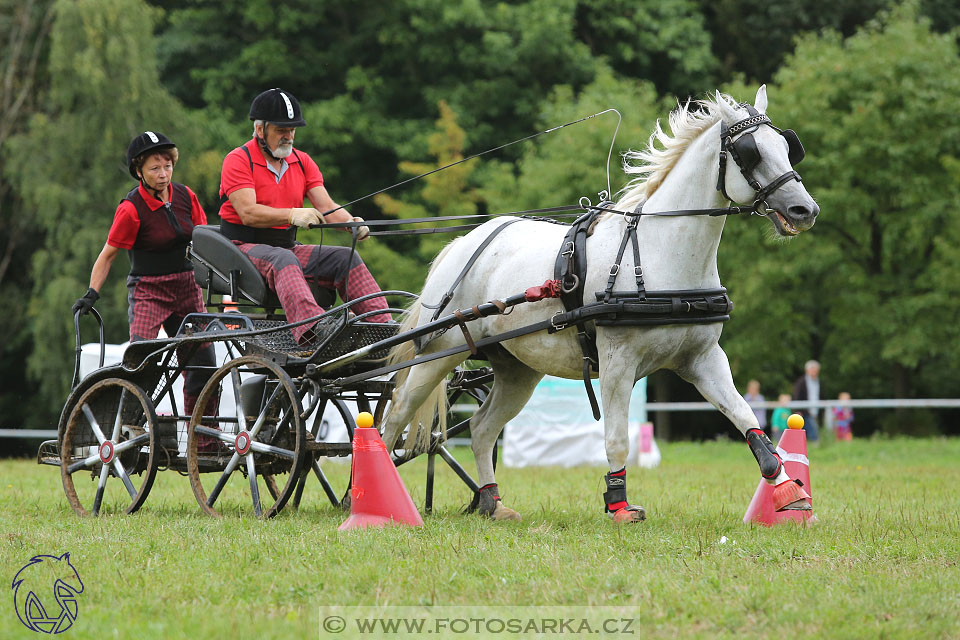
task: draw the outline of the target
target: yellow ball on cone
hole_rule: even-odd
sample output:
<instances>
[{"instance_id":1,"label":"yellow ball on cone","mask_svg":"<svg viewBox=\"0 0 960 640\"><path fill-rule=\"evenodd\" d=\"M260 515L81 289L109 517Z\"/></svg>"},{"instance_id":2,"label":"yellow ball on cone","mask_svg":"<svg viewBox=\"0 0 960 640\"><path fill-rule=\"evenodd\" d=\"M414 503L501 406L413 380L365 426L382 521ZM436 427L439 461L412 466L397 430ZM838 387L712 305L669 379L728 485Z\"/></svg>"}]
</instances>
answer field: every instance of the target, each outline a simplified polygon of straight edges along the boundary
<instances>
[{"instance_id":1,"label":"yellow ball on cone","mask_svg":"<svg viewBox=\"0 0 960 640\"><path fill-rule=\"evenodd\" d=\"M787 424L788 428L793 429L802 429L804 426L804 421L803 417L799 414L791 414L787 420Z\"/></svg>"},{"instance_id":2,"label":"yellow ball on cone","mask_svg":"<svg viewBox=\"0 0 960 640\"><path fill-rule=\"evenodd\" d=\"M362 428L368 428L373 427L374 423L374 418L372 414L364 411L359 413L356 418L356 423L357 427Z\"/></svg>"}]
</instances>

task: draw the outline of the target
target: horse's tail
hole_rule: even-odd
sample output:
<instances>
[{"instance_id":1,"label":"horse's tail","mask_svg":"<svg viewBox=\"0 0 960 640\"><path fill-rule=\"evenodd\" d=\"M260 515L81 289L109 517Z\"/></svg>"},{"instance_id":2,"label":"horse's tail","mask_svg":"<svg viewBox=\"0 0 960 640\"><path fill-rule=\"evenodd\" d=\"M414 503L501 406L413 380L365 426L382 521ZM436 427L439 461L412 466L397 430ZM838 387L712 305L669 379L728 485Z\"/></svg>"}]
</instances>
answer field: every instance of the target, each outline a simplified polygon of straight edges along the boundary
<instances>
[{"instance_id":1,"label":"horse's tail","mask_svg":"<svg viewBox=\"0 0 960 640\"><path fill-rule=\"evenodd\" d=\"M418 453L425 452L429 445L430 433L435 417L438 419L442 437L446 438L447 414L446 380L444 379L434 388L414 414L409 427L404 449ZM388 358L389 365L412 360L416 355L416 346L412 340L408 340L392 349ZM401 334L417 327L422 309L421 299L418 297L406 310L400 329ZM398 394L409 376L410 367L398 371L394 381L393 403L396 404ZM431 276L458 239L455 239L446 245L434 260L428 272L427 279L428 283Z\"/></svg>"}]
</instances>

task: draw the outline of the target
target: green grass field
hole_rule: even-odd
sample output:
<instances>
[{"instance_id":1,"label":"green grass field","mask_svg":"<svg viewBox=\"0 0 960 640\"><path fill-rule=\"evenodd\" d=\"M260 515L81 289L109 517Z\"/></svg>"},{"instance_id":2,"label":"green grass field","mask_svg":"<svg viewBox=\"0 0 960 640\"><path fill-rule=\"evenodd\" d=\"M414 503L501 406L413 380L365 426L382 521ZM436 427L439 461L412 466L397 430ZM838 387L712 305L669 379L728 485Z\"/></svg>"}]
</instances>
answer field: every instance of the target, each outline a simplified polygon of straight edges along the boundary
<instances>
[{"instance_id":1,"label":"green grass field","mask_svg":"<svg viewBox=\"0 0 960 640\"><path fill-rule=\"evenodd\" d=\"M502 469L497 477L506 503L524 514L523 522L502 524L459 512L470 496L458 479L439 461L434 514L425 517L426 527L337 532L345 515L329 505L314 478L299 511L287 510L270 522L231 517L215 520L201 515L185 477L161 472L145 506L137 515L78 519L66 504L58 470L26 460L0 460L0 565L6 585L33 555L69 553L85 585L75 624L61 638L317 638L322 605L491 605L490 612L513 605L618 606L638 619L633 638L960 638L960 440L897 440L833 444L810 451L816 526L804 528L791 524L770 528L742 524L742 517L760 476L746 445L728 442L661 444L663 463L655 470L629 469L630 497L647 508L647 522L618 528L601 515L602 468ZM0 604L0 638L34 638L16 617L11 590ZM422 458L400 469L415 502L422 507L426 464ZM348 468L342 464L324 464L337 488L345 486ZM472 472L472 458L466 449L456 450Z\"/></svg>"}]
</instances>

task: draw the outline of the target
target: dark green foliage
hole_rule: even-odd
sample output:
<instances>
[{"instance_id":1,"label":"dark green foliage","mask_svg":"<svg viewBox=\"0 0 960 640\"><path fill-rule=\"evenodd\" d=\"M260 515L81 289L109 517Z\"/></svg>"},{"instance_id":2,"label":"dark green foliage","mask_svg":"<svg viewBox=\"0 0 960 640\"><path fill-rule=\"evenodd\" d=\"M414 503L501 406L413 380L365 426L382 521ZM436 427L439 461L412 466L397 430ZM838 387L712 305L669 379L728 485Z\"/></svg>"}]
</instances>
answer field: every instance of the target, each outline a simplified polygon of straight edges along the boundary
<instances>
[{"instance_id":1,"label":"dark green foliage","mask_svg":"<svg viewBox=\"0 0 960 640\"><path fill-rule=\"evenodd\" d=\"M960 10L945 0L918 0L877 18L890 0L796 3L684 0L518 0L513 2L418 0L216 1L60 0L47 20L47 1L0 2L2 96L0 126L0 295L7 301L0 324L5 340L0 372L7 384L0 399L4 423L49 427L55 421L72 372L73 335L69 307L83 291L120 197L133 185L122 163L128 139L148 127L160 130L176 141L182 154L174 178L193 187L214 223L222 157L250 137L249 101L263 89L280 85L300 98L308 126L297 131L297 145L316 158L332 196L341 204L447 162L614 106L625 114L610 172L614 192L624 184L617 153L644 144L655 120L687 96L701 97L721 83L738 99L752 98L758 82L769 82L773 121L797 129L809 152L800 172L823 211L815 230L787 244L771 241L767 222L731 219L721 246L721 274L738 306L722 338L739 381L759 377L768 396L787 389L807 357L823 359L826 396L844 389L859 397L958 395L960 268L960 230L955 213L960 203L960 134L954 113L960 97L956 42L944 33L960 24ZM370 218L490 212L568 204L606 187L604 165L615 118L606 116L521 144L350 207L353 213ZM445 235L366 242L362 254L384 286L416 290ZM125 258L119 259L98 303L113 342L126 340ZM922 429L951 429L937 413ZM891 428L878 413L865 415L878 428ZM26 85L32 90L22 103L10 99ZM324 241L346 242L345 234L325 234ZM675 420L673 436L684 436L683 420Z\"/></svg>"},{"instance_id":2,"label":"dark green foliage","mask_svg":"<svg viewBox=\"0 0 960 640\"><path fill-rule=\"evenodd\" d=\"M773 120L797 129L810 152L800 171L821 206L821 217L812 231L786 244L762 242L763 232L746 223L730 224L721 251L724 276L737 302L736 319L725 333L725 345L742 376L770 380L775 388L786 390L787 371L799 376L801 363L810 356L823 360L827 397L846 389L856 397L949 397L957 395L955 370L960 363L956 317L960 317L957 288L960 186L956 171L960 148L960 131L955 114L960 98L960 79L954 71L958 55L954 37L935 34L910 6L899 9L845 41L837 32L801 38L796 52L779 72L771 97Z\"/></svg>"}]
</instances>

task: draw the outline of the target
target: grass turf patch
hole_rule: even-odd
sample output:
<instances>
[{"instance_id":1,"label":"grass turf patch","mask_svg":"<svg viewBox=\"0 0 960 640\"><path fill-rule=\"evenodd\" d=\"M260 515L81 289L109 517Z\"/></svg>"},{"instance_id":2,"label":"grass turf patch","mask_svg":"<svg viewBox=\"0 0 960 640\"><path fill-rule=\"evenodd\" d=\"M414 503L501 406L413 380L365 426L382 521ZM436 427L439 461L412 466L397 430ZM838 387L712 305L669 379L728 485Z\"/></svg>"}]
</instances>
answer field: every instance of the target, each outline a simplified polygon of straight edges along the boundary
<instances>
[{"instance_id":1,"label":"grass turf patch","mask_svg":"<svg viewBox=\"0 0 960 640\"><path fill-rule=\"evenodd\" d=\"M9 581L33 555L69 553L85 585L76 623L63 637L211 638L216 637L272 638L317 637L320 605L492 605L493 609L515 605L622 606L634 612L639 637L770 637L776 630L788 637L960 637L960 521L955 488L960 485L960 439L912 440L857 440L810 450L811 478L817 525L804 528L791 524L770 528L741 523L759 477L753 458L741 442L661 443L663 462L656 470L628 469L628 496L648 509L646 523L616 527L602 513L602 468L501 469L497 477L505 503L524 515L521 523L497 523L460 512L472 496L458 478L438 460L434 513L425 517L425 527L337 532L346 515L329 504L315 479L309 483L300 510L288 509L272 520L203 517L184 476L162 471L142 510L133 516L75 517L64 496L58 470L23 460L0 461L0 566ZM417 506L423 507L426 462L423 457L400 469ZM0 614L0 638L36 637L18 622L10 593ZM323 464L338 492L345 488L349 467L333 462ZM470 451L457 449L456 456L472 471Z\"/></svg>"}]
</instances>

